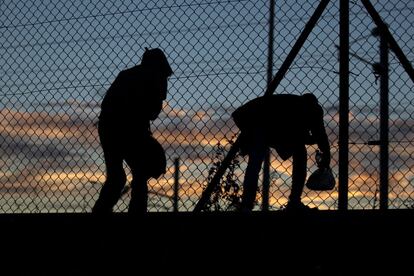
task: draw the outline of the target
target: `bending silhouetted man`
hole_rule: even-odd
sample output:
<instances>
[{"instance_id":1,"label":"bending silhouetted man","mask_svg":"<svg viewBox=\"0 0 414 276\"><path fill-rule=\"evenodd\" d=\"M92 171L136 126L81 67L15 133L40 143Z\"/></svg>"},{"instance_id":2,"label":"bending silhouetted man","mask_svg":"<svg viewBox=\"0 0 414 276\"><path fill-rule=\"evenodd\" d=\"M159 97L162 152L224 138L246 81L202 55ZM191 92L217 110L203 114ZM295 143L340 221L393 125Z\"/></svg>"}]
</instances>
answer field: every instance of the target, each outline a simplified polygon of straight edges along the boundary
<instances>
[{"instance_id":1,"label":"bending silhouetted man","mask_svg":"<svg viewBox=\"0 0 414 276\"><path fill-rule=\"evenodd\" d=\"M296 95L281 94L261 97L255 99L238 108L232 115L235 122L241 131L240 138L241 144L240 149L243 156L247 154L249 158L244 180L241 207L241 211L249 211L253 209L258 185L258 176L268 147L274 148L283 160L293 158L292 185L289 201L286 207L287 210L306 210L310 208L301 202L301 197L305 183L307 168L307 156L306 145L317 144L322 156L321 167L329 168L331 159L330 148L323 120L323 111L316 98L313 94L309 93L300 96Z\"/></svg>"},{"instance_id":2,"label":"bending silhouetted man","mask_svg":"<svg viewBox=\"0 0 414 276\"><path fill-rule=\"evenodd\" d=\"M141 64L120 72L108 90L101 104L98 128L101 145L103 150L106 167L106 181L102 188L98 199L92 211L96 213L110 213L120 197L126 181L126 176L123 166L124 160L132 172L131 195L128 212L133 213L143 213L147 212L148 191L147 182L151 177L156 178L165 173L166 165L165 153L161 145L153 138L150 128L150 122L158 117L162 109L163 102L166 98L168 77L172 74L171 68L164 54L159 48L148 50L147 48L142 59Z\"/></svg>"}]
</instances>

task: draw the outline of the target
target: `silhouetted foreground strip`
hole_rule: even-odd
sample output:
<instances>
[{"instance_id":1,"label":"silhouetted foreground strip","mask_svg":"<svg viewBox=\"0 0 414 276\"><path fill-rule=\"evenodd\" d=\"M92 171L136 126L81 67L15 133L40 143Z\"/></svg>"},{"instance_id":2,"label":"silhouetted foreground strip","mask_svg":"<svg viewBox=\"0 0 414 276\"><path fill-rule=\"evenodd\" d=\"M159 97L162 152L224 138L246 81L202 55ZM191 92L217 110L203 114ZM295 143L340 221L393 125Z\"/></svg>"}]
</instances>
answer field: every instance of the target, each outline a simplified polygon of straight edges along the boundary
<instances>
[{"instance_id":1,"label":"silhouetted foreground strip","mask_svg":"<svg viewBox=\"0 0 414 276\"><path fill-rule=\"evenodd\" d=\"M0 215L2 242L2 269L12 269L14 275L44 275L48 274L61 275L101 275L105 272L116 271L113 275L128 275L127 271L139 275L150 272L158 275L162 272L199 275L200 271L219 275L254 270L253 275L262 275L261 272L271 272L272 276L284 272L324 275L356 275L360 272L374 272L387 271L400 272L410 268L411 257L414 249L413 234L414 210L397 210L377 211L322 211L306 214L291 214L280 211L264 213L254 213L247 215L232 213L152 213L139 217L131 217L126 214L116 214L106 217L98 217L91 214L20 214Z\"/></svg>"}]
</instances>

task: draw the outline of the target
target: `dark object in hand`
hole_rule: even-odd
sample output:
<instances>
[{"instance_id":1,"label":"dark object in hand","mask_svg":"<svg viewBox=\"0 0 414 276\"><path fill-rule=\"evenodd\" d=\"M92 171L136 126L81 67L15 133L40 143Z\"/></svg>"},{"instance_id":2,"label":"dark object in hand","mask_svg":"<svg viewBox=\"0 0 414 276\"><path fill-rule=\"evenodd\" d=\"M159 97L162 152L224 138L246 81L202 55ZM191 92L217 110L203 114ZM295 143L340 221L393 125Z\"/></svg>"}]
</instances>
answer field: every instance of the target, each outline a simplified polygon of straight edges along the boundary
<instances>
[{"instance_id":1,"label":"dark object in hand","mask_svg":"<svg viewBox=\"0 0 414 276\"><path fill-rule=\"evenodd\" d=\"M322 155L318 150L316 153L316 161L318 165L318 169L311 174L308 179L306 183L306 187L312 190L318 191L322 191L331 190L334 188L336 183L331 168L322 166Z\"/></svg>"}]
</instances>

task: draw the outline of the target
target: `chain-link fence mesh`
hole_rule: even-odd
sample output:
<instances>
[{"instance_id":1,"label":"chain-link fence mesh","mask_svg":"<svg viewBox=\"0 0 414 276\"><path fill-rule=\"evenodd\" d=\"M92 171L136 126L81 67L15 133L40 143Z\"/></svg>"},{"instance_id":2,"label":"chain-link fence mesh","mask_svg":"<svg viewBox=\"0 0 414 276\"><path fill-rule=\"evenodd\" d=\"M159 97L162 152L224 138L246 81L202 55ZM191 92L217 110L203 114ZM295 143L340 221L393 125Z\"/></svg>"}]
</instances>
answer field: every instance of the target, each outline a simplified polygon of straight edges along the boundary
<instances>
[{"instance_id":1,"label":"chain-link fence mesh","mask_svg":"<svg viewBox=\"0 0 414 276\"><path fill-rule=\"evenodd\" d=\"M224 154L238 132L230 117L232 111L245 102L263 94L267 84L269 25L269 1L234 0L200 1L4 1L0 2L0 36L1 89L0 102L1 134L0 213L41 212L90 212L105 179L105 167L96 127L101 99L118 72L139 63L145 47L160 47L166 53L175 73L170 79L168 97L162 114L152 125L153 134L166 150L168 171L159 180L150 180L149 211L173 211L175 186L178 182L178 211L192 211L209 179L209 171L215 166L217 149L224 146ZM379 146L367 142L379 140L379 83L371 65L379 61L379 39L373 31L375 25L361 3L350 0L350 82L349 209L370 209L379 207ZM332 147L334 175L338 174L338 136L339 66L337 46L339 42L339 1L331 1L275 93L302 94L308 92L315 93L325 110L325 121ZM413 126L414 120L412 82L392 52L389 69L390 87L389 208L412 208L414 196ZM275 0L273 74L277 71L320 1ZM414 2L410 0L381 1L372 2L409 60L414 62ZM291 161L283 161L273 152L271 159L270 207L277 210L286 203L290 191ZM337 189L327 192L316 192L305 189L303 202L324 209L337 209ZM238 185L242 183L246 161L242 157L232 176ZM126 190L116 207L117 212L127 210L130 191ZM314 147L309 147L309 172L315 170ZM179 158L179 178L175 177L175 158ZM261 196L258 192L258 205L260 209Z\"/></svg>"}]
</instances>

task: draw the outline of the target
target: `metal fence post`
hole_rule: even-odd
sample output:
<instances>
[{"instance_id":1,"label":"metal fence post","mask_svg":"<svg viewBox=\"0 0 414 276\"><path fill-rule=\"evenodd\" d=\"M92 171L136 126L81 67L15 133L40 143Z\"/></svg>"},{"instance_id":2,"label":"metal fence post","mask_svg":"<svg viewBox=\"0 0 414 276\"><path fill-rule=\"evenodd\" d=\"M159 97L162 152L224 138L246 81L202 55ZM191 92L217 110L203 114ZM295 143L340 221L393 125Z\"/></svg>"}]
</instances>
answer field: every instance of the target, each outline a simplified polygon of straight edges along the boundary
<instances>
[{"instance_id":1,"label":"metal fence post","mask_svg":"<svg viewBox=\"0 0 414 276\"><path fill-rule=\"evenodd\" d=\"M380 209L388 209L388 181L389 173L388 162L389 154L388 150L389 142L389 99L389 76L388 45L388 40L385 34L380 33L380 64L381 68L380 83Z\"/></svg>"},{"instance_id":2,"label":"metal fence post","mask_svg":"<svg viewBox=\"0 0 414 276\"><path fill-rule=\"evenodd\" d=\"M179 166L180 166L179 162L179 158L178 157L174 159L174 169L175 167L174 175L174 186L173 205L173 210L174 212L178 212L179 193Z\"/></svg>"},{"instance_id":3,"label":"metal fence post","mask_svg":"<svg viewBox=\"0 0 414 276\"><path fill-rule=\"evenodd\" d=\"M270 84L273 76L273 53L274 31L274 10L275 0L270 0L269 15L269 29L268 52L268 58L267 79L267 83ZM263 172L262 195L262 211L269 211L269 201L270 179L270 150L271 149L267 148L263 165Z\"/></svg>"},{"instance_id":4,"label":"metal fence post","mask_svg":"<svg viewBox=\"0 0 414 276\"><path fill-rule=\"evenodd\" d=\"M346 210L348 207L348 160L349 151L348 153L349 131L349 0L340 0L340 29L339 33L340 39L340 62L339 99L339 156L338 197L338 210Z\"/></svg>"}]
</instances>

